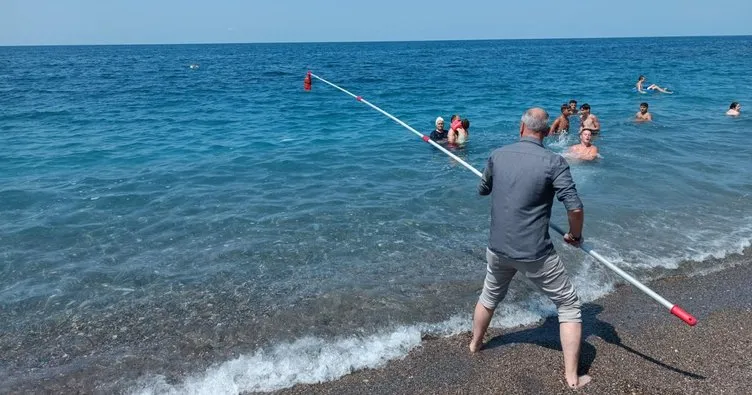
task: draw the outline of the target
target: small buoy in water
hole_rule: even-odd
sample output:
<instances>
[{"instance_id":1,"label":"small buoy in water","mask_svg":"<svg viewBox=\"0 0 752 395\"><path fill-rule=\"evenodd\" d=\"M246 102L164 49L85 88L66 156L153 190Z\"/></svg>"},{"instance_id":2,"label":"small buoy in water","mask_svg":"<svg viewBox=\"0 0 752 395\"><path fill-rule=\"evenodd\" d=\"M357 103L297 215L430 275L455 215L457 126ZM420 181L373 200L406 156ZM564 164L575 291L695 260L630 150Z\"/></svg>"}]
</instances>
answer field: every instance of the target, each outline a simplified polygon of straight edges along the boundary
<instances>
[{"instance_id":1,"label":"small buoy in water","mask_svg":"<svg viewBox=\"0 0 752 395\"><path fill-rule=\"evenodd\" d=\"M191 69L199 69L199 64L190 64L189 67Z\"/></svg>"},{"instance_id":2,"label":"small buoy in water","mask_svg":"<svg viewBox=\"0 0 752 395\"><path fill-rule=\"evenodd\" d=\"M309 71L304 79L304 88L306 91L310 91L311 89L312 81L311 76L311 72Z\"/></svg>"}]
</instances>

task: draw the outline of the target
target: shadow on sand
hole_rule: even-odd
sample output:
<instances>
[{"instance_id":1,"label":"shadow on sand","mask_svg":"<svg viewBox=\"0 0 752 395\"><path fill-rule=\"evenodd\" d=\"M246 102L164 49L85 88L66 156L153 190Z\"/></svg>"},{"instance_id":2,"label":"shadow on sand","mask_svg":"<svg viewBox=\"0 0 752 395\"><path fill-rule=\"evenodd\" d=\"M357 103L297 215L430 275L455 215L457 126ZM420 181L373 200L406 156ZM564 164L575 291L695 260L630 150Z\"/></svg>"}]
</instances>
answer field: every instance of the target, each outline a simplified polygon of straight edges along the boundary
<instances>
[{"instance_id":1,"label":"shadow on sand","mask_svg":"<svg viewBox=\"0 0 752 395\"><path fill-rule=\"evenodd\" d=\"M694 379L706 380L706 377L668 365L652 357L630 347L622 342L613 325L607 322L599 320L596 316L604 309L599 304L587 303L582 306L583 332L583 338L580 361L579 374L587 374L596 357L597 349L586 341L591 336L596 336L608 342L661 367ZM554 316L546 319L540 326L511 333L507 333L493 338L484 345L484 350L517 343L527 343L561 351L558 318Z\"/></svg>"}]
</instances>

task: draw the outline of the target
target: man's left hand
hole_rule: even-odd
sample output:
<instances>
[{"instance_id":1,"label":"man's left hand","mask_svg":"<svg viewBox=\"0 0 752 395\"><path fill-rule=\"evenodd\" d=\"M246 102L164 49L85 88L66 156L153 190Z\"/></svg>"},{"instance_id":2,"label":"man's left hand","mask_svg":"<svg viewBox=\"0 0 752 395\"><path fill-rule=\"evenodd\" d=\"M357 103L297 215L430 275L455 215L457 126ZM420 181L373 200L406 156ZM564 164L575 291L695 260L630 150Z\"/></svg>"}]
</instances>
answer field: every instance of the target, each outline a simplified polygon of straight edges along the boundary
<instances>
[{"instance_id":1,"label":"man's left hand","mask_svg":"<svg viewBox=\"0 0 752 395\"><path fill-rule=\"evenodd\" d=\"M563 238L563 239L566 243L575 247L580 247L584 240L584 239L581 235L578 239L574 237L571 233L566 233Z\"/></svg>"}]
</instances>

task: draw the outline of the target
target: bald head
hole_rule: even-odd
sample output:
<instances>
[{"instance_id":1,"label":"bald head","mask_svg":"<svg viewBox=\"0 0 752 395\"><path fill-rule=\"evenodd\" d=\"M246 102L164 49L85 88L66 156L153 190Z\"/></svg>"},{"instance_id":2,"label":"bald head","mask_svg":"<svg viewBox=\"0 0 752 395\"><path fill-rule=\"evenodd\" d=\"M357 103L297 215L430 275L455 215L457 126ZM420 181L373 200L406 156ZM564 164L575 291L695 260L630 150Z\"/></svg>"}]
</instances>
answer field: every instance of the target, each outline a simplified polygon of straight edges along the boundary
<instances>
[{"instance_id":1,"label":"bald head","mask_svg":"<svg viewBox=\"0 0 752 395\"><path fill-rule=\"evenodd\" d=\"M534 107L527 110L523 115L521 119L520 133L522 137L527 135L537 137L541 139L547 134L549 129L548 124L549 116L547 112L541 108Z\"/></svg>"}]
</instances>

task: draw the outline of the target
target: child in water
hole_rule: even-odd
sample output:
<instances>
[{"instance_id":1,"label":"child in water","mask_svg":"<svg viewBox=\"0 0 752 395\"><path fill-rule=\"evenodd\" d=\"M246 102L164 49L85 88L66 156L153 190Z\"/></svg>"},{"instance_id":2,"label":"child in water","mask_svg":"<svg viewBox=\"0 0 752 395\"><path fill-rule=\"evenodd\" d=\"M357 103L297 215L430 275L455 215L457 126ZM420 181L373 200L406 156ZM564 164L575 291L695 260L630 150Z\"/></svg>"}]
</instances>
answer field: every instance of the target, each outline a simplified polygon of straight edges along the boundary
<instances>
[{"instance_id":1,"label":"child in water","mask_svg":"<svg viewBox=\"0 0 752 395\"><path fill-rule=\"evenodd\" d=\"M637 121L652 121L652 114L648 112L648 103L644 102L640 104L640 108L639 112L637 112L635 116Z\"/></svg>"},{"instance_id":2,"label":"child in water","mask_svg":"<svg viewBox=\"0 0 752 395\"><path fill-rule=\"evenodd\" d=\"M448 135L448 143L455 145L461 145L465 144L468 138L469 134L470 121L467 119L463 119L461 120L457 119L452 123L451 128Z\"/></svg>"},{"instance_id":3,"label":"child in water","mask_svg":"<svg viewBox=\"0 0 752 395\"><path fill-rule=\"evenodd\" d=\"M570 124L568 117L571 115L571 107L566 103L561 105L561 114L552 124L549 131L548 136L551 136L555 134L561 134L568 133Z\"/></svg>"},{"instance_id":4,"label":"child in water","mask_svg":"<svg viewBox=\"0 0 752 395\"><path fill-rule=\"evenodd\" d=\"M580 133L585 130L590 130L594 134L598 134L600 131L600 123L597 117L591 113L591 109L589 104L585 103L580 108Z\"/></svg>"},{"instance_id":5,"label":"child in water","mask_svg":"<svg viewBox=\"0 0 752 395\"><path fill-rule=\"evenodd\" d=\"M740 103L736 102L732 102L730 106L728 112L727 110L726 115L735 117L740 115L741 105Z\"/></svg>"}]
</instances>

